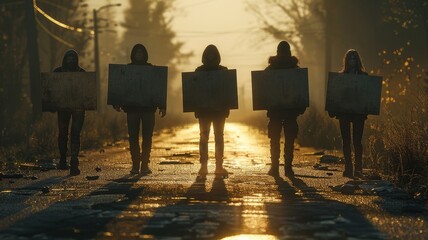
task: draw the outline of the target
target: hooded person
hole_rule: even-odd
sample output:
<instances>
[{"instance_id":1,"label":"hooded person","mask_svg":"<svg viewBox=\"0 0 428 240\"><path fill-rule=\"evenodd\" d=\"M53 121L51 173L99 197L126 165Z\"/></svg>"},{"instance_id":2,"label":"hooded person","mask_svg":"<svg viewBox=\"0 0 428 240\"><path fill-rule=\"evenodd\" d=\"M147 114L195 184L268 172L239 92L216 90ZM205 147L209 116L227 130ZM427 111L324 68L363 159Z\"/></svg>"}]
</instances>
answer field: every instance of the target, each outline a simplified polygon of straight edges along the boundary
<instances>
[{"instance_id":1,"label":"hooded person","mask_svg":"<svg viewBox=\"0 0 428 240\"><path fill-rule=\"evenodd\" d=\"M273 109L268 109L267 116L269 118L268 129L268 136L270 139L271 167L268 174L272 176L279 176L280 141L282 129L284 129L285 138L284 151L284 165L285 175L288 177L293 177L294 173L292 169L292 163L294 156L294 142L297 137L298 131L297 117L302 114L303 114L306 108L282 109L275 108ZM289 43L286 41L281 41L277 47L277 55L269 57L269 66L264 70L285 69L294 69L299 68L298 64L299 60L294 56L292 56Z\"/></svg>"},{"instance_id":2,"label":"hooded person","mask_svg":"<svg viewBox=\"0 0 428 240\"><path fill-rule=\"evenodd\" d=\"M223 134L224 132L225 120L229 115L229 109L225 108L226 109L218 110L206 110L206 109L195 111L195 117L199 120L200 138L199 144L200 160L201 166L197 176L205 178L208 173L208 143L211 125L213 125L215 140L215 153L216 165L215 174L218 176L227 177L229 172L223 167L224 145L224 138ZM206 71L227 70L227 67L220 65L221 59L220 53L215 45L208 45L205 49L202 55L202 65L196 68L195 72L202 71Z\"/></svg>"},{"instance_id":3,"label":"hooded person","mask_svg":"<svg viewBox=\"0 0 428 240\"><path fill-rule=\"evenodd\" d=\"M59 130L58 141L58 145L60 153L60 159L58 169L62 170L66 170L70 168L70 174L74 176L80 174L80 171L78 167L79 163L78 157L80 149L80 133L82 129L84 121L85 115L85 111L81 110L74 110L62 109L57 112L58 118L58 126ZM64 55L61 66L55 69L54 72L85 72L85 70L79 66L79 58L77 52L74 50L68 50ZM67 164L67 159L66 159L68 148L68 134L70 122L71 119L71 154L70 167Z\"/></svg>"},{"instance_id":4,"label":"hooded person","mask_svg":"<svg viewBox=\"0 0 428 240\"><path fill-rule=\"evenodd\" d=\"M132 168L130 172L132 174L140 174L146 175L152 172L149 166L152 143L152 139L155 122L155 113L158 107L159 109L159 113L163 118L166 114L166 106L154 106L150 107L134 106L112 106L119 112L122 110L127 113L127 122L131 157L132 161ZM144 45L140 44L137 44L132 48L130 58L132 62L127 65L131 65L154 66L148 62L148 52ZM142 145L140 150L139 140L140 124L142 127Z\"/></svg>"}]
</instances>

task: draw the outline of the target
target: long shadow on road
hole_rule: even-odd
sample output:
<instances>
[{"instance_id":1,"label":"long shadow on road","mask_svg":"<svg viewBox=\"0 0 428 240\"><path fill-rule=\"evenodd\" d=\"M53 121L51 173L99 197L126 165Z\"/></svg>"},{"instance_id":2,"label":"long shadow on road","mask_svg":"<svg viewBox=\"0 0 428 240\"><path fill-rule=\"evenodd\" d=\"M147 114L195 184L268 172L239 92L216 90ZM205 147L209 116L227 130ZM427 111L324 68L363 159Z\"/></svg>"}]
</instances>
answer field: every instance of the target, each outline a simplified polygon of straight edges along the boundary
<instances>
[{"instance_id":1,"label":"long shadow on road","mask_svg":"<svg viewBox=\"0 0 428 240\"><path fill-rule=\"evenodd\" d=\"M5 230L0 232L0 237L8 237L12 239L15 237L40 237L49 239L62 238L86 239L96 237L103 234L103 231L110 222L118 216L123 210L127 209L129 204L142 195L143 187L137 188L133 188L134 184L139 180L139 176L132 176L126 175L107 184L79 198L70 200L56 202L43 210L30 215L18 221L10 226Z\"/></svg>"},{"instance_id":2,"label":"long shadow on road","mask_svg":"<svg viewBox=\"0 0 428 240\"><path fill-rule=\"evenodd\" d=\"M35 197L39 194L42 194L42 191L50 191L49 189L53 186L57 184L61 183L69 177L69 176L62 177L56 176L40 180L25 186L18 188L13 188L9 191L4 192L0 193L0 229L4 229L9 226L14 219L19 218L28 214L31 210L31 206L27 203L30 199ZM13 203L7 205L7 210L6 207L6 203Z\"/></svg>"},{"instance_id":3,"label":"long shadow on road","mask_svg":"<svg viewBox=\"0 0 428 240\"><path fill-rule=\"evenodd\" d=\"M153 215L142 229L141 233L145 235L150 235L157 238L180 237L183 239L218 239L234 233L239 230L236 226L240 225L239 208L231 206L229 195L224 179L220 178L214 178L212 185L211 190L207 191L207 181L196 178L185 194L186 198L180 201L161 208L157 208Z\"/></svg>"},{"instance_id":4,"label":"long shadow on road","mask_svg":"<svg viewBox=\"0 0 428 240\"><path fill-rule=\"evenodd\" d=\"M353 237L357 239L385 239L386 237L375 228L359 211L355 206L328 199L318 193L316 188L310 187L301 179L296 177L290 179L291 184L278 176L275 180L281 199L281 203L266 203L266 208L269 218L269 228L272 233L283 238L304 239L310 238L321 239L345 239L348 237Z\"/></svg>"}]
</instances>

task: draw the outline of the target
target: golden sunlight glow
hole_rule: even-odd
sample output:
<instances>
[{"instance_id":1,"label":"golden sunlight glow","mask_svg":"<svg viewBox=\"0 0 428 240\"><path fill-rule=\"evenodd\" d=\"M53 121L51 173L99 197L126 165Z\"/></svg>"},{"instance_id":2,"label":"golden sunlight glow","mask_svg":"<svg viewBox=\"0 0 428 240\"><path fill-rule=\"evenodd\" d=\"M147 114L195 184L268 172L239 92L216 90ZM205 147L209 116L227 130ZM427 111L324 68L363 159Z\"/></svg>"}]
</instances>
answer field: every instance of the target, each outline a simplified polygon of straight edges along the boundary
<instances>
[{"instance_id":1,"label":"golden sunlight glow","mask_svg":"<svg viewBox=\"0 0 428 240\"><path fill-rule=\"evenodd\" d=\"M263 145L269 143L267 136L264 139L256 138L252 135L251 136L252 131L257 131L251 127L244 124L238 123L230 123L226 122L224 131L225 135L225 140L230 142L235 141L240 143L236 145L236 151L244 152L249 153L256 153L259 155L265 151L268 153L268 149Z\"/></svg>"},{"instance_id":2,"label":"golden sunlight glow","mask_svg":"<svg viewBox=\"0 0 428 240\"><path fill-rule=\"evenodd\" d=\"M271 235L252 234L239 234L241 235L232 236L221 239L224 240L275 240L279 239L275 236Z\"/></svg>"}]
</instances>

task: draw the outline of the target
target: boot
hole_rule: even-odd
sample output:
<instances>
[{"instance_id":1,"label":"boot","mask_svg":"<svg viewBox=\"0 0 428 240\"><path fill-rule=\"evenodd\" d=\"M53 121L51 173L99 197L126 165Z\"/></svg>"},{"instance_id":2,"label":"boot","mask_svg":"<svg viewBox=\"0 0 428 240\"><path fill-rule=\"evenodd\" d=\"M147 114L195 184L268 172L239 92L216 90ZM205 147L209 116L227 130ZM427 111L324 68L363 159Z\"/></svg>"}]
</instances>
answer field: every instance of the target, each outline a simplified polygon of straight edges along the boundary
<instances>
[{"instance_id":1,"label":"boot","mask_svg":"<svg viewBox=\"0 0 428 240\"><path fill-rule=\"evenodd\" d=\"M197 178L200 179L206 179L206 175L208 174L208 170L207 163L201 163L200 169L199 169Z\"/></svg>"},{"instance_id":2,"label":"boot","mask_svg":"<svg viewBox=\"0 0 428 240\"><path fill-rule=\"evenodd\" d=\"M76 167L76 168L71 167L70 170L70 175L72 176L76 176L80 175L81 172L79 171L81 170Z\"/></svg>"},{"instance_id":3,"label":"boot","mask_svg":"<svg viewBox=\"0 0 428 240\"><path fill-rule=\"evenodd\" d=\"M292 162L290 160L286 160L284 166L284 172L285 176L290 178L294 177L294 171L292 169Z\"/></svg>"},{"instance_id":4,"label":"boot","mask_svg":"<svg viewBox=\"0 0 428 240\"><path fill-rule=\"evenodd\" d=\"M149 167L149 163L150 161L148 160L146 160L142 162L141 167L141 172L139 172L143 175L147 175L152 173L151 169Z\"/></svg>"},{"instance_id":5,"label":"boot","mask_svg":"<svg viewBox=\"0 0 428 240\"><path fill-rule=\"evenodd\" d=\"M228 178L229 173L226 169L225 170L223 166L216 165L215 174L216 177L224 178Z\"/></svg>"},{"instance_id":6,"label":"boot","mask_svg":"<svg viewBox=\"0 0 428 240\"><path fill-rule=\"evenodd\" d=\"M139 174L140 168L140 162L135 160L133 160L132 163L132 168L130 172L132 174Z\"/></svg>"},{"instance_id":7,"label":"boot","mask_svg":"<svg viewBox=\"0 0 428 240\"><path fill-rule=\"evenodd\" d=\"M58 140L58 144L60 153L60 160L58 165L58 169L61 170L68 170L69 168L66 158L67 154L67 141L62 140Z\"/></svg>"},{"instance_id":8,"label":"boot","mask_svg":"<svg viewBox=\"0 0 428 240\"><path fill-rule=\"evenodd\" d=\"M68 170L69 168L68 163L67 165L66 155L61 155L59 163L57 169L60 170Z\"/></svg>"},{"instance_id":9,"label":"boot","mask_svg":"<svg viewBox=\"0 0 428 240\"><path fill-rule=\"evenodd\" d=\"M355 157L355 169L354 176L361 178L363 176L362 169L362 145L354 145Z\"/></svg>"},{"instance_id":10,"label":"boot","mask_svg":"<svg viewBox=\"0 0 428 240\"><path fill-rule=\"evenodd\" d=\"M71 176L75 176L80 174L80 171L78 167L79 165L79 161L78 156L80 148L80 145L76 144L72 144L71 149L71 153L70 170L70 174Z\"/></svg>"},{"instance_id":11,"label":"boot","mask_svg":"<svg viewBox=\"0 0 428 240\"><path fill-rule=\"evenodd\" d=\"M198 175L206 175L208 174L208 170L207 163L202 163L198 172Z\"/></svg>"},{"instance_id":12,"label":"boot","mask_svg":"<svg viewBox=\"0 0 428 240\"><path fill-rule=\"evenodd\" d=\"M275 159L271 158L271 166L267 174L273 177L278 177L279 175L279 159Z\"/></svg>"},{"instance_id":13,"label":"boot","mask_svg":"<svg viewBox=\"0 0 428 240\"><path fill-rule=\"evenodd\" d=\"M76 176L80 174L80 171L78 167L79 162L77 157L72 157L70 163L70 175L72 176Z\"/></svg>"},{"instance_id":14,"label":"boot","mask_svg":"<svg viewBox=\"0 0 428 240\"><path fill-rule=\"evenodd\" d=\"M286 141L286 144L284 152L284 173L286 177L293 178L294 176L294 172L292 168L292 164L294 157L294 140L292 141L290 140L288 144Z\"/></svg>"},{"instance_id":15,"label":"boot","mask_svg":"<svg viewBox=\"0 0 428 240\"><path fill-rule=\"evenodd\" d=\"M279 176L279 166L280 150L279 139L272 139L271 137L270 142L270 146L271 162L271 166L267 174L274 177Z\"/></svg>"},{"instance_id":16,"label":"boot","mask_svg":"<svg viewBox=\"0 0 428 240\"><path fill-rule=\"evenodd\" d=\"M138 174L140 173L141 157L139 151L139 149L135 149L131 148L131 152L132 166L132 170L131 168L130 174Z\"/></svg>"},{"instance_id":17,"label":"boot","mask_svg":"<svg viewBox=\"0 0 428 240\"><path fill-rule=\"evenodd\" d=\"M344 177L353 178L353 167L352 162L349 158L348 161L345 157L345 169L343 173L343 175Z\"/></svg>"},{"instance_id":18,"label":"boot","mask_svg":"<svg viewBox=\"0 0 428 240\"><path fill-rule=\"evenodd\" d=\"M353 178L353 166L351 156L351 151L350 146L343 145L343 151L345 162L345 168L343 174L344 177Z\"/></svg>"},{"instance_id":19,"label":"boot","mask_svg":"<svg viewBox=\"0 0 428 240\"><path fill-rule=\"evenodd\" d=\"M151 138L150 140L146 140L150 137L143 137L142 149L141 158L141 172L139 172L143 175L147 175L152 173L151 169L149 167L150 160L151 146Z\"/></svg>"}]
</instances>

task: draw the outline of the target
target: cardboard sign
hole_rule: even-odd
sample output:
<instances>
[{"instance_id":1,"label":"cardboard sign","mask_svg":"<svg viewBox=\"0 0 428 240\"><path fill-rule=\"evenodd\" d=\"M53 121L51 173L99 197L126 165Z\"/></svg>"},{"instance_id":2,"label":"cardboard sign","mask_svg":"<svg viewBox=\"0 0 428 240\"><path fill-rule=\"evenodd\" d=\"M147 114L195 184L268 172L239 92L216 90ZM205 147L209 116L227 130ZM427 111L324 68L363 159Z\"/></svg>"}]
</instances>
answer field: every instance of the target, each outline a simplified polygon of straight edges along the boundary
<instances>
[{"instance_id":1,"label":"cardboard sign","mask_svg":"<svg viewBox=\"0 0 428 240\"><path fill-rule=\"evenodd\" d=\"M200 110L213 110L236 109L238 108L237 79L236 74L236 70L220 70L216 71L209 71L187 72L182 73L183 112L194 112Z\"/></svg>"},{"instance_id":2,"label":"cardboard sign","mask_svg":"<svg viewBox=\"0 0 428 240\"><path fill-rule=\"evenodd\" d=\"M283 69L259 71L252 71L252 82L253 110L265 110L274 108L285 109L305 108L309 106L308 72L308 68L300 68L298 69Z\"/></svg>"},{"instance_id":3,"label":"cardboard sign","mask_svg":"<svg viewBox=\"0 0 428 240\"><path fill-rule=\"evenodd\" d=\"M164 66L152 66L128 65L110 64L109 68L108 91L107 104L111 105L128 106L155 107L166 107L167 99L167 82L168 68Z\"/></svg>"},{"instance_id":4,"label":"cardboard sign","mask_svg":"<svg viewBox=\"0 0 428 240\"><path fill-rule=\"evenodd\" d=\"M62 110L97 110L97 89L95 72L52 72L50 73L41 73L42 95L42 111L47 112Z\"/></svg>"},{"instance_id":5,"label":"cardboard sign","mask_svg":"<svg viewBox=\"0 0 428 240\"><path fill-rule=\"evenodd\" d=\"M368 114L379 115L380 111L380 106L382 86L382 77L376 76L349 74L330 72L329 74L327 90L326 105L325 110L334 113Z\"/></svg>"}]
</instances>

